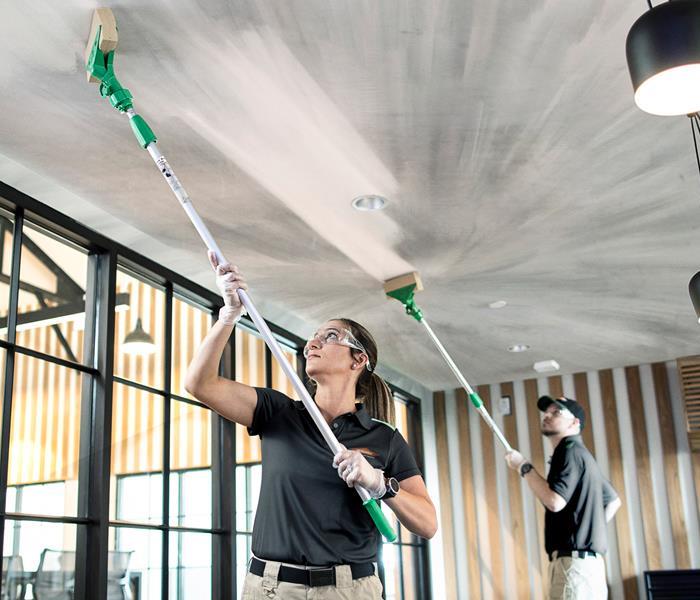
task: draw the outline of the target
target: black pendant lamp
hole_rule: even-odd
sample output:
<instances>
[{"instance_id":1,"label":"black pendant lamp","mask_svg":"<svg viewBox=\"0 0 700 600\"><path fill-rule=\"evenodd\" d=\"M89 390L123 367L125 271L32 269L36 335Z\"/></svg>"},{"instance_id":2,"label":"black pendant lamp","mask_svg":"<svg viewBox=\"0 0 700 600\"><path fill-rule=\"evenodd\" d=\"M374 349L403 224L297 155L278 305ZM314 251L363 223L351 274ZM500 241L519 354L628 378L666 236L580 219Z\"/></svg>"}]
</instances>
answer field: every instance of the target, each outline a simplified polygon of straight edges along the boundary
<instances>
[{"instance_id":1,"label":"black pendant lamp","mask_svg":"<svg viewBox=\"0 0 700 600\"><path fill-rule=\"evenodd\" d=\"M667 116L688 115L690 121L697 165L700 172L700 155L698 151L696 132L700 134L700 35L700 0L670 0L654 6L648 0L649 10L638 19L629 31L626 42L627 61L635 95L635 102L640 109L655 115ZM689 294L700 323L700 271L691 278L689 285Z\"/></svg>"},{"instance_id":2,"label":"black pendant lamp","mask_svg":"<svg viewBox=\"0 0 700 600\"><path fill-rule=\"evenodd\" d=\"M629 31L626 42L627 62L635 94L635 102L640 109L652 114L665 116L690 115L700 111L700 0L671 0L652 7L637 20Z\"/></svg>"}]
</instances>

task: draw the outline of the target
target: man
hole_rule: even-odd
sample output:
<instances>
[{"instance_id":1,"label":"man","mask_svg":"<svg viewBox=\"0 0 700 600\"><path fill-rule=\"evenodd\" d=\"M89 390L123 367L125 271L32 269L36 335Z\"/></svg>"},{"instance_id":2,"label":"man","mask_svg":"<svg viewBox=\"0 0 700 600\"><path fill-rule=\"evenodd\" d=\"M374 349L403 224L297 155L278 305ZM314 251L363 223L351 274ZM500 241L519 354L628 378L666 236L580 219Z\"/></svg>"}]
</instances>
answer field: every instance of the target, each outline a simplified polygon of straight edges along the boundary
<instances>
[{"instance_id":1,"label":"man","mask_svg":"<svg viewBox=\"0 0 700 600\"><path fill-rule=\"evenodd\" d=\"M580 433L585 424L585 410L575 400L563 397L555 399L549 396L541 396L538 401L538 409L544 413L540 432L550 440L553 450L549 474L545 480L523 456L515 450L506 454L506 462L510 468L519 472L535 495L545 507L545 548L549 558L550 600L603 600L607 598L606 576L603 555L607 549L606 523L611 520L622 504L612 486L603 476L591 453L583 444Z\"/></svg>"}]
</instances>

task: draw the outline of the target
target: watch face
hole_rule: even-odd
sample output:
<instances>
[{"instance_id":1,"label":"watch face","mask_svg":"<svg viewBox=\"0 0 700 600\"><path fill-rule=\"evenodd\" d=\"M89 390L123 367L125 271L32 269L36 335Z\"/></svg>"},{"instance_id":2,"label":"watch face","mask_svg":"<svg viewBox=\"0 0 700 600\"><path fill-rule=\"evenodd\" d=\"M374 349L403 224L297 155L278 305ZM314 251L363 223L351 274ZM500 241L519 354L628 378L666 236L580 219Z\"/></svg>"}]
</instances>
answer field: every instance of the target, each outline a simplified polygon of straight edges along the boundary
<instances>
[{"instance_id":1,"label":"watch face","mask_svg":"<svg viewBox=\"0 0 700 600\"><path fill-rule=\"evenodd\" d=\"M526 463L528 464L523 465L521 469L521 475L523 476L529 472L533 469L533 465L530 463Z\"/></svg>"},{"instance_id":2,"label":"watch face","mask_svg":"<svg viewBox=\"0 0 700 600\"><path fill-rule=\"evenodd\" d=\"M387 484L389 488L393 494L394 495L398 494L400 487L398 480L392 477L388 479Z\"/></svg>"}]
</instances>

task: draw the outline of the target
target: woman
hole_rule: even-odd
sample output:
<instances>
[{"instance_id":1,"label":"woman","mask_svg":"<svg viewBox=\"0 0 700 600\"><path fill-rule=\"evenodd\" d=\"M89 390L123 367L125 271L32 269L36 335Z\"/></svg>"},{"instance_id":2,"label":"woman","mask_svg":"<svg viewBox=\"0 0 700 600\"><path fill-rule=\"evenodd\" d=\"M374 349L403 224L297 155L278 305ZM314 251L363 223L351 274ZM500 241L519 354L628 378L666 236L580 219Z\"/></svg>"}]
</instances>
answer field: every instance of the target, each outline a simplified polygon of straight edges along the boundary
<instances>
[{"instance_id":1,"label":"woman","mask_svg":"<svg viewBox=\"0 0 700 600\"><path fill-rule=\"evenodd\" d=\"M374 571L380 537L353 486L358 483L389 506L407 529L429 539L437 530L436 512L414 459L402 435L384 421L394 413L391 393L383 380L374 373L378 353L373 339L361 325L346 319L334 319L323 324L305 346L306 368L315 402L344 449L334 457L302 404L273 389L255 388L218 377L218 367L223 350L243 309L236 290L248 288L237 267L218 263L213 253L208 254L225 304L189 367L185 387L192 395L224 417L247 427L250 434L262 436L262 482L252 541L253 558L245 582L243 598L305 598L310 587L326 586L324 599L372 600L381 598L381 584Z\"/></svg>"}]
</instances>

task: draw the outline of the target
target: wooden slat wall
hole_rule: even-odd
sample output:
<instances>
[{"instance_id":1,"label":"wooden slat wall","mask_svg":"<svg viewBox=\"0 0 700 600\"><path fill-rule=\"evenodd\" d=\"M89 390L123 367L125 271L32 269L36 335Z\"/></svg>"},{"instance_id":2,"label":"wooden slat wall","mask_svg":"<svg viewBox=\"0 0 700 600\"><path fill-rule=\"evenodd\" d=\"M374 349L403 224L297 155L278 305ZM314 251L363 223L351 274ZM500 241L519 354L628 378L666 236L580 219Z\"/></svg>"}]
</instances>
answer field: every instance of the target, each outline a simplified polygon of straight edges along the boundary
<instances>
[{"instance_id":1,"label":"wooden slat wall","mask_svg":"<svg viewBox=\"0 0 700 600\"><path fill-rule=\"evenodd\" d=\"M465 531L463 533L467 541L467 564L469 588L469 598L480 598L480 573L478 561L478 540L476 502L473 486L463 489L463 499ZM470 404L465 391L461 388L456 391L460 454L462 458L460 462L462 481L466 482L473 481L472 455L468 412Z\"/></svg>"},{"instance_id":2,"label":"wooden slat wall","mask_svg":"<svg viewBox=\"0 0 700 600\"><path fill-rule=\"evenodd\" d=\"M537 408L537 400L539 396L537 380L529 379L524 382L527 410L527 417L529 425L531 455L530 460L540 474L545 474L545 454L543 442L539 427L540 419L540 414ZM535 509L537 525L536 529L538 540L540 573L546 574L549 564L549 560L544 547L544 507L536 500ZM548 592L548 578L543 574L542 579L543 594L546 596Z\"/></svg>"},{"instance_id":3,"label":"wooden slat wall","mask_svg":"<svg viewBox=\"0 0 700 600\"><path fill-rule=\"evenodd\" d=\"M497 480L495 476L496 468L495 442L493 434L484 421L480 421L483 452L483 461L485 477L485 498L488 515L488 521L487 530L489 535L490 551L491 556L489 560L490 574L488 581L496 598L504 597L504 574L500 533L501 523L499 517ZM492 412L490 386L478 386L478 392L488 411Z\"/></svg>"},{"instance_id":4,"label":"wooden slat wall","mask_svg":"<svg viewBox=\"0 0 700 600\"><path fill-rule=\"evenodd\" d=\"M675 542L674 547L677 569L689 569L691 564L689 547L687 539L686 524L683 509L680 482L680 475L676 459L678 451L673 422L672 407L666 367L663 362L651 365L654 383L654 392L660 428L665 477L672 529L672 538Z\"/></svg>"},{"instance_id":5,"label":"wooden slat wall","mask_svg":"<svg viewBox=\"0 0 700 600\"><path fill-rule=\"evenodd\" d=\"M650 451L644 413L642 392L639 371L637 366L625 369L636 459L636 466L639 489L653 490L650 461ZM642 508L644 534L647 551L647 558L649 569L658 570L662 568L659 537L656 519L656 510L653 493L639 494Z\"/></svg>"},{"instance_id":6,"label":"wooden slat wall","mask_svg":"<svg viewBox=\"0 0 700 600\"><path fill-rule=\"evenodd\" d=\"M433 397L437 447L437 461L439 473L440 489L440 515L443 523L453 523L453 518L449 469L449 453L447 441L447 428L445 398L444 392L436 392ZM450 527L443 530L442 538L444 551L444 575L446 579L447 600L457 600L456 583L454 530Z\"/></svg>"},{"instance_id":7,"label":"wooden slat wall","mask_svg":"<svg viewBox=\"0 0 700 600\"><path fill-rule=\"evenodd\" d=\"M574 384L575 392L574 399L581 404L585 411L587 416L590 417L590 408L587 377L586 373L576 373L574 376ZM589 422L588 426L585 426L582 433L582 437L586 446L595 457L595 452L593 436L589 417Z\"/></svg>"},{"instance_id":8,"label":"wooden slat wall","mask_svg":"<svg viewBox=\"0 0 700 600\"><path fill-rule=\"evenodd\" d=\"M616 532L615 556L610 558L614 580L610 582L611 597L616 600L641 598L644 594L639 577L644 570L667 568L662 562L672 560L671 568L700 568L700 559L695 476L700 475L700 460L695 459L693 467L679 455L679 447L687 447L687 437L679 441L675 423L682 408L682 399L669 381L678 376L674 363L659 363L644 367L644 375L637 365L617 370L614 379L612 370L574 374L565 385L573 384L574 396L587 410L587 424L583 434L584 444L607 464L611 482L624 502L612 525ZM496 460L503 460L495 449L492 432L480 424L482 455L473 457L469 421L473 410L462 390L456 390L464 517L464 530L454 532L452 513L443 511L441 525L444 540L451 535L467 536L466 545L455 544L451 536L444 550L447 556L457 547L466 548L467 556L458 556L446 580L448 593L454 596L458 578L468 579L469 598L541 598L538 579L533 587L527 570L536 569L542 576L542 584L546 589L548 560L544 552L543 532L544 510L537 500L532 507L523 502L524 494L532 494L513 472L509 472L507 481L510 504L506 515L499 514ZM545 461L552 452L539 432L540 414L535 404L540 395L560 396L564 390L564 377L555 376L544 379L529 379L517 384L526 406L513 403L513 415L502 417L504 433L514 447L519 445L515 422L526 421L532 462L540 473L545 473ZM502 564L513 560L510 544L503 547L498 530L507 526L516 550L511 570L519 586L510 590ZM490 412L495 410L489 391L513 398L513 382L502 382L499 388L484 385L477 388ZM447 456L446 427L444 423L444 409L436 406L436 437L438 448L443 447L443 459ZM537 536L537 551L525 541L524 520L529 520ZM439 470L441 501L451 488L442 480L449 477L449 469ZM485 493L486 511L475 510L477 484ZM633 451L634 464L623 461L622 430L632 432L633 440L624 440L625 458ZM641 514L642 530L633 525L630 503L637 505ZM662 555L661 540L672 538L673 551ZM479 590L477 571L489 571L481 580L488 588ZM596 426L604 429L595 435L600 447L593 447L593 431ZM595 418L591 418L591 394L595 395ZM652 465L663 465L663 473L652 472ZM668 503L658 493L663 486ZM487 532L486 537L477 535L479 531Z\"/></svg>"},{"instance_id":9,"label":"wooden slat wall","mask_svg":"<svg viewBox=\"0 0 700 600\"><path fill-rule=\"evenodd\" d=\"M514 547L514 566L516 581L524 583L528 581L528 567L527 554L522 551L526 546L521 479L517 472L508 469L507 473L511 515L510 530ZM508 396L511 400L511 415L503 415L503 432L510 445L519 448L516 420L518 416L518 410L515 402L513 384L510 382L501 384L500 389L501 396ZM511 593L513 598L526 599L530 597L530 590L523 585L521 585Z\"/></svg>"}]
</instances>

